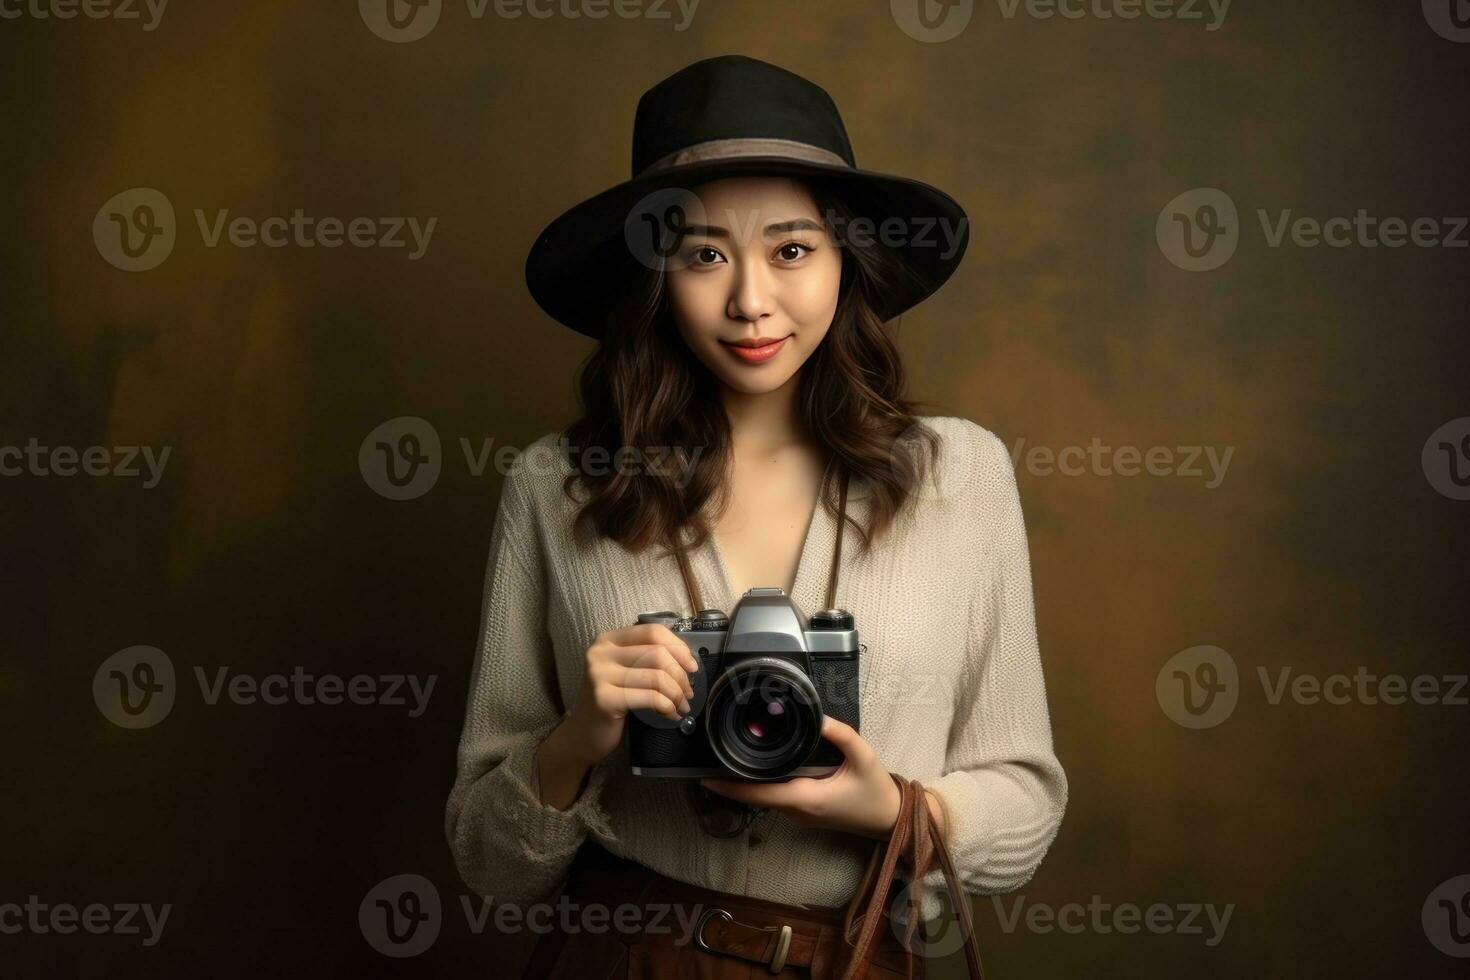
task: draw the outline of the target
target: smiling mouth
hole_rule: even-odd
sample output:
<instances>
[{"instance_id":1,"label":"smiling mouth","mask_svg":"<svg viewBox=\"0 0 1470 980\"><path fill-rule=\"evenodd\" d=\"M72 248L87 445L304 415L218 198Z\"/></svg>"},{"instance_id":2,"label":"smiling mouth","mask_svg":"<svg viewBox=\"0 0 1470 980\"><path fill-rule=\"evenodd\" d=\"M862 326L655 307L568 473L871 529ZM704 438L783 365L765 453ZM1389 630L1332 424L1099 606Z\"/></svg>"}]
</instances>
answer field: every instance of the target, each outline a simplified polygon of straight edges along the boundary
<instances>
[{"instance_id":1,"label":"smiling mouth","mask_svg":"<svg viewBox=\"0 0 1470 980\"><path fill-rule=\"evenodd\" d=\"M758 364L770 360L783 348L791 335L780 338L770 338L764 337L733 342L721 340L720 343L736 357L745 363Z\"/></svg>"}]
</instances>

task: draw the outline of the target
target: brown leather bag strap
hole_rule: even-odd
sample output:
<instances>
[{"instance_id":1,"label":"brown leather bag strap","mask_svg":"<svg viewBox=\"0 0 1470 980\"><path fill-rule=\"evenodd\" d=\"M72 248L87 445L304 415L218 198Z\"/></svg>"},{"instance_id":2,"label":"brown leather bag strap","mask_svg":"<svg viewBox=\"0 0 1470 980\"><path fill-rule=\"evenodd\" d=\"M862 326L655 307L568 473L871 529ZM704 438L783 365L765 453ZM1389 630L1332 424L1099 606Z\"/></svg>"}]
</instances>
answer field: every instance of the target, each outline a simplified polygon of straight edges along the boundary
<instances>
[{"instance_id":1,"label":"brown leather bag strap","mask_svg":"<svg viewBox=\"0 0 1470 980\"><path fill-rule=\"evenodd\" d=\"M848 495L848 474L844 472L840 482L837 532L829 571L825 609L836 608L836 595L839 577ZM691 616L697 615L704 607L699 589L688 559L685 546L681 545L674 551L686 592Z\"/></svg>"},{"instance_id":2,"label":"brown leather bag strap","mask_svg":"<svg viewBox=\"0 0 1470 980\"><path fill-rule=\"evenodd\" d=\"M885 905L899 856L907 845L912 829L912 793L903 778L890 773L899 785L901 793L899 812L887 846L876 845L862 884L848 905L844 920L844 938L853 948L842 975L844 980L863 977L870 962L877 929L888 922ZM852 934L854 923L861 923L859 937L854 941ZM873 868L879 864L880 853L882 858L876 881L872 877ZM861 915L856 914L858 906L866 904Z\"/></svg>"},{"instance_id":3,"label":"brown leather bag strap","mask_svg":"<svg viewBox=\"0 0 1470 980\"><path fill-rule=\"evenodd\" d=\"M861 980L870 961L878 927L890 922L886 906L899 859L906 858L910 877L907 898L907 924L902 944L910 951L909 977L913 976L913 937L919 924L925 888L923 878L932 868L933 859L937 855L965 942L967 967L971 977L983 980L984 973L968 899L962 888L942 835L927 805L922 784L891 773L901 792L899 814L887 844L876 846L863 880L848 906L844 922L844 938L853 948L842 975L844 980ZM853 926L861 921L860 933L855 943L852 937ZM872 875L881 853L883 858L876 882ZM860 915L856 911L861 904L866 906Z\"/></svg>"}]
</instances>

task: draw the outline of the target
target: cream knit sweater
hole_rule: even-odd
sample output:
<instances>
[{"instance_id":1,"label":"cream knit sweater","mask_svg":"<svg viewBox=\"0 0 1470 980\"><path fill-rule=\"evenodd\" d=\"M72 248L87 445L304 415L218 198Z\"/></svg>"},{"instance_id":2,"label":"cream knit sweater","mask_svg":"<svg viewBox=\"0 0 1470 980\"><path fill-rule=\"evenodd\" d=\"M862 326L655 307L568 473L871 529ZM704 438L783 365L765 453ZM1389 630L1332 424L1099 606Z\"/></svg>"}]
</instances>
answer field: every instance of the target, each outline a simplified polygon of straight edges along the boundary
<instances>
[{"instance_id":1,"label":"cream knit sweater","mask_svg":"<svg viewBox=\"0 0 1470 980\"><path fill-rule=\"evenodd\" d=\"M857 887L877 842L845 832L801 827L775 811L765 812L744 835L726 841L706 834L687 800L686 779L633 776L625 743L594 768L581 795L566 811L541 803L531 784L533 751L576 700L587 649L600 632L630 624L641 610L687 608L677 563L603 540L581 550L570 537L575 504L561 490L570 465L555 453L557 434L549 434L521 453L506 478L490 543L477 653L445 828L458 868L468 886L497 902L524 904L554 900L578 848L590 835L611 851L668 876L705 887L784 903L845 906ZM837 598L853 615L866 650L860 659L860 731L889 770L920 781L942 800L949 848L966 891L982 894L1015 890L1031 878L1056 835L1067 798L1066 776L1054 754L1035 623L1026 532L1011 461L1001 442L987 430L963 418L925 417L944 442L936 475L870 553L848 529ZM791 598L808 615L822 606L836 523L819 504L807 533ZM689 557L705 603L729 611L736 605L717 548L708 543ZM867 519L866 492L854 479L848 510L860 523ZM938 868L924 879L933 890L944 888ZM932 893L924 914L939 909Z\"/></svg>"}]
</instances>

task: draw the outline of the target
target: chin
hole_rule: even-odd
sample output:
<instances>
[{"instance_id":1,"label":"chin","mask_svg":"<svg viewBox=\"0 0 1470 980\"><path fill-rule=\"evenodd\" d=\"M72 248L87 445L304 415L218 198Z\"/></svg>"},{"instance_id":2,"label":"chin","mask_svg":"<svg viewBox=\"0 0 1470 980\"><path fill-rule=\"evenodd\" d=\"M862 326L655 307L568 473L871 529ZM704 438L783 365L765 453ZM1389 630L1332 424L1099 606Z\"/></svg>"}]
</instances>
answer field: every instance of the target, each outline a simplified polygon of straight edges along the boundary
<instances>
[{"instance_id":1,"label":"chin","mask_svg":"<svg viewBox=\"0 0 1470 980\"><path fill-rule=\"evenodd\" d=\"M740 372L734 375L722 375L721 380L729 387L741 393L754 395L767 393L779 389L792 378L793 372L752 372Z\"/></svg>"}]
</instances>

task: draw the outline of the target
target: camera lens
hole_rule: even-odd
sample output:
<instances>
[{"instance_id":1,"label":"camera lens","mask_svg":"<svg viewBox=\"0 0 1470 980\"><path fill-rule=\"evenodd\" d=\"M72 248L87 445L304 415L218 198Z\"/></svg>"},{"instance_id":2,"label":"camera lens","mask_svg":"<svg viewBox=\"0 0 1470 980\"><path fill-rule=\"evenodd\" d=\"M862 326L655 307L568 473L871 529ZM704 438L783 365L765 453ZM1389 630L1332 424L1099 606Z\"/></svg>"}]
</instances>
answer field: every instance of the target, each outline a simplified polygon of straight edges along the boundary
<instances>
[{"instance_id":1,"label":"camera lens","mask_svg":"<svg viewBox=\"0 0 1470 980\"><path fill-rule=\"evenodd\" d=\"M774 779L790 774L808 758L819 740L822 716L816 690L807 675L790 663L776 658L758 658L732 666L716 683L710 695L709 732L714 753L730 770L753 778Z\"/></svg>"},{"instance_id":2,"label":"camera lens","mask_svg":"<svg viewBox=\"0 0 1470 980\"><path fill-rule=\"evenodd\" d=\"M798 732L799 721L794 715L792 700L784 682L778 679L772 684L758 689L755 695L743 703L737 703L735 710L736 728L744 744L757 751L777 751L789 745Z\"/></svg>"}]
</instances>

